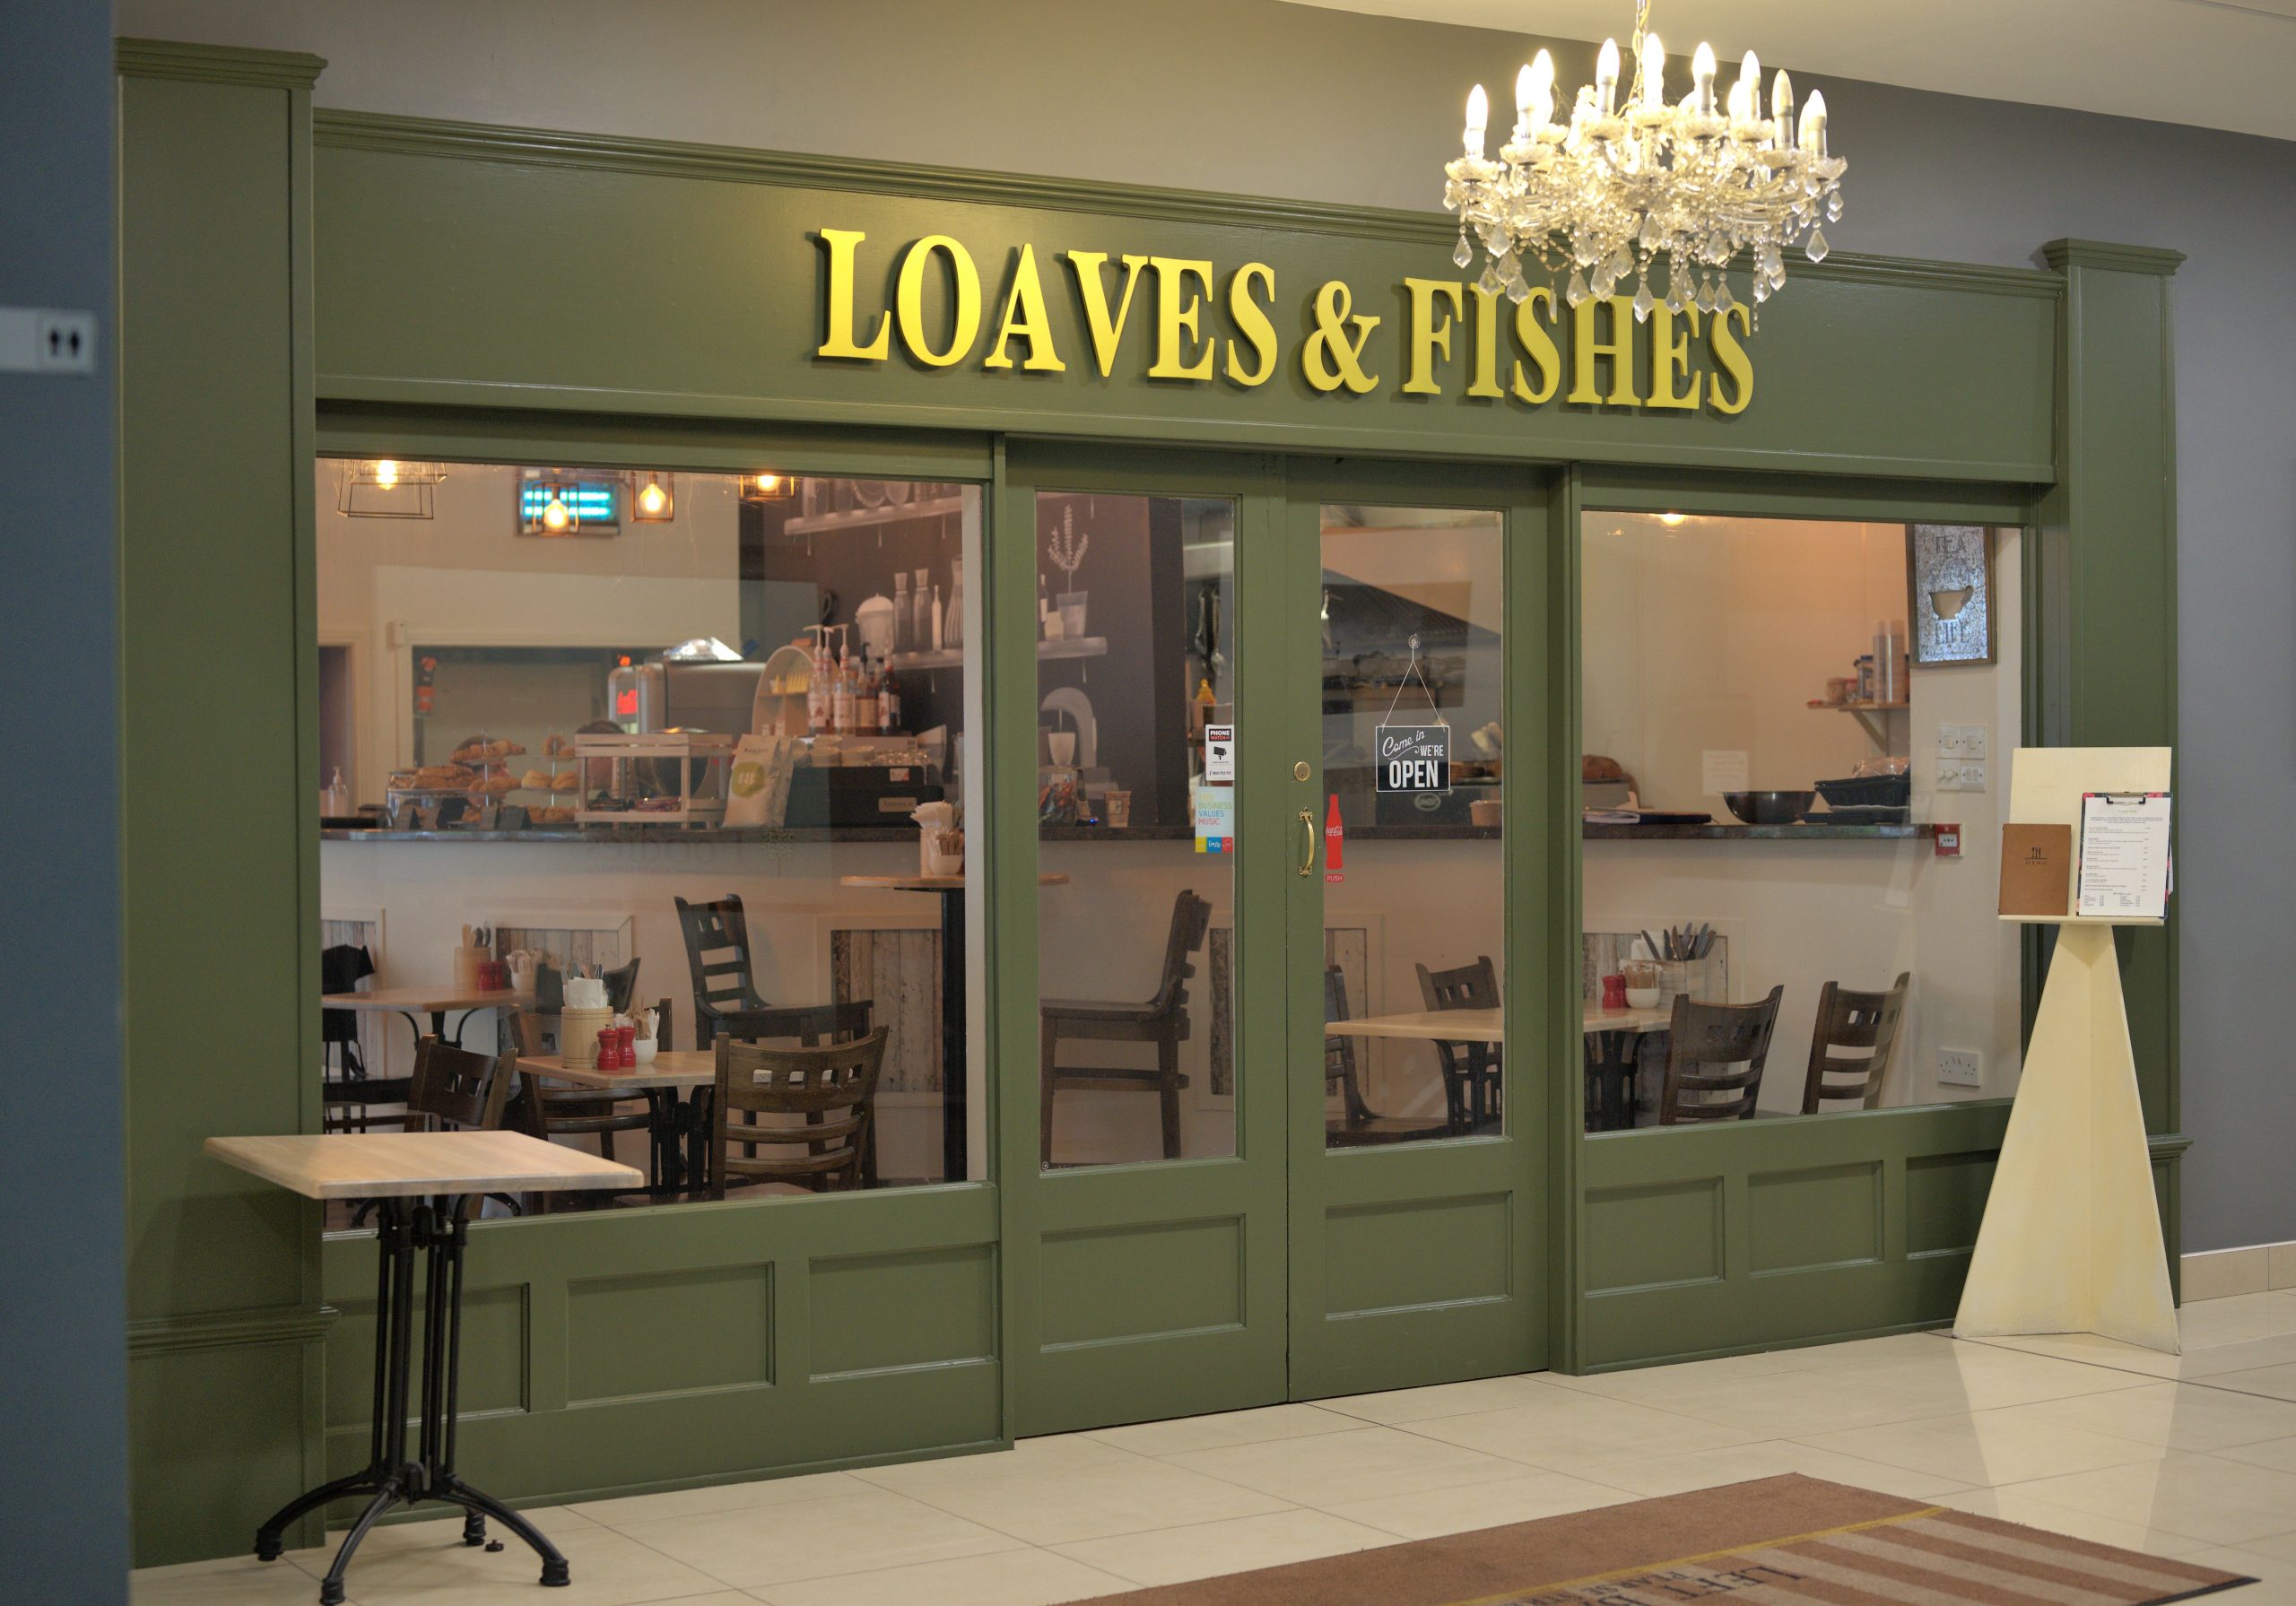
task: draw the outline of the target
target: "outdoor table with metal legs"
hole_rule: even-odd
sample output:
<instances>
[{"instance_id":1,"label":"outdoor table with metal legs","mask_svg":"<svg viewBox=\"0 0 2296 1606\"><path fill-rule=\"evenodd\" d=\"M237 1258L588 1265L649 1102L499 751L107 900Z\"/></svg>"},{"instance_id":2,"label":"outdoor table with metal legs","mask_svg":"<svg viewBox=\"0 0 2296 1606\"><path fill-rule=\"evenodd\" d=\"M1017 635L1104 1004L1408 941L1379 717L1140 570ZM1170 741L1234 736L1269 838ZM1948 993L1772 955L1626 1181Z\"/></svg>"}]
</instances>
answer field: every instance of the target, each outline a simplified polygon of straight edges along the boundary
<instances>
[{"instance_id":1,"label":"outdoor table with metal legs","mask_svg":"<svg viewBox=\"0 0 2296 1606\"><path fill-rule=\"evenodd\" d=\"M562 1587L570 1582L568 1561L532 1523L459 1477L455 1466L466 1205L473 1195L454 1194L428 1197L387 1197L378 1201L378 1261L371 1437L369 1464L359 1471L319 1486L289 1502L257 1529L255 1553L265 1562L280 1557L285 1531L300 1516L334 1500L365 1495L367 1503L338 1549L319 1588L320 1606L338 1606L344 1600L344 1572L370 1528L395 1506L439 1501L464 1510L463 1541L471 1547L487 1543L485 1519L492 1515L536 1551L542 1561L541 1585ZM424 1263L420 1431L413 1455L408 1455L407 1433L413 1364L414 1282L418 1255Z\"/></svg>"}]
</instances>

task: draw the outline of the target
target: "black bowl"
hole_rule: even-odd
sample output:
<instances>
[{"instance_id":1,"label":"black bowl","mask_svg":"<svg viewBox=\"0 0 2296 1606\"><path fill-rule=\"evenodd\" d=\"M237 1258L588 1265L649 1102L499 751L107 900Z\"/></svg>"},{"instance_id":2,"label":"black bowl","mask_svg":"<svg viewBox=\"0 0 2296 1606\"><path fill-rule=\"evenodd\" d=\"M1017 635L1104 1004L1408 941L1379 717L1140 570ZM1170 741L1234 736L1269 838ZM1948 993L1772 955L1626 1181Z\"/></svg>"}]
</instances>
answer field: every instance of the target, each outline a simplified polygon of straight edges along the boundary
<instances>
[{"instance_id":1,"label":"black bowl","mask_svg":"<svg viewBox=\"0 0 2296 1606\"><path fill-rule=\"evenodd\" d=\"M1751 825L1782 825L1798 822L1807 814L1816 795L1813 790L1733 791L1723 794L1726 807L1740 821Z\"/></svg>"}]
</instances>

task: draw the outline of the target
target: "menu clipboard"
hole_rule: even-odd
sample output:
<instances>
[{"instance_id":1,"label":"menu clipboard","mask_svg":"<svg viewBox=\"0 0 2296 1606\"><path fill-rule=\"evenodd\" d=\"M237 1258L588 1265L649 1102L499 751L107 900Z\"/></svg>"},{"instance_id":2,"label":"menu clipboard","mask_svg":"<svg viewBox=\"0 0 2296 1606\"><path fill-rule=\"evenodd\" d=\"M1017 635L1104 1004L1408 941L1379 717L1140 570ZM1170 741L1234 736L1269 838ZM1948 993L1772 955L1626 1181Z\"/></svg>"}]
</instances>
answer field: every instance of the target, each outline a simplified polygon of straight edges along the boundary
<instances>
[{"instance_id":1,"label":"menu clipboard","mask_svg":"<svg viewBox=\"0 0 2296 1606\"><path fill-rule=\"evenodd\" d=\"M2155 919L2163 917L2173 872L2170 850L2171 797L2167 792L2083 792L2082 801L2076 914L2086 918Z\"/></svg>"}]
</instances>

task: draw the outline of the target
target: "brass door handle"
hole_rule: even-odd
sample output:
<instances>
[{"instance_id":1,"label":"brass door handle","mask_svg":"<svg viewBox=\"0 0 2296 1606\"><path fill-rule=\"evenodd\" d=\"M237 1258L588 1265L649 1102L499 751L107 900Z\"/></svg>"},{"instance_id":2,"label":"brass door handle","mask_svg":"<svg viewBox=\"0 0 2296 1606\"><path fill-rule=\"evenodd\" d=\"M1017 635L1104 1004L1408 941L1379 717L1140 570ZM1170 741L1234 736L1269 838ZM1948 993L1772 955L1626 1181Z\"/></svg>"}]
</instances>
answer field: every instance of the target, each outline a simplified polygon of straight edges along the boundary
<instances>
[{"instance_id":1,"label":"brass door handle","mask_svg":"<svg viewBox=\"0 0 2296 1606\"><path fill-rule=\"evenodd\" d=\"M1296 872L1304 879L1312 873L1315 854L1315 824L1312 812L1305 809L1299 811L1298 819L1302 830L1301 840L1301 855Z\"/></svg>"}]
</instances>

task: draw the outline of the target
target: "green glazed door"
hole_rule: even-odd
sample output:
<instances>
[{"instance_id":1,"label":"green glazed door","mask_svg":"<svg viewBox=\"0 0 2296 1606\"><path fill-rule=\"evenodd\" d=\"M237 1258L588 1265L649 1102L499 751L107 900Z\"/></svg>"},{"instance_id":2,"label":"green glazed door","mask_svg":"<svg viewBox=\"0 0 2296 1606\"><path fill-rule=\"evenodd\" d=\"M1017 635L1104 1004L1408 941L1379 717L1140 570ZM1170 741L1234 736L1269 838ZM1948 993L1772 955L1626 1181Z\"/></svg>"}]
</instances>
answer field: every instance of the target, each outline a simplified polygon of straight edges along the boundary
<instances>
[{"instance_id":1,"label":"green glazed door","mask_svg":"<svg viewBox=\"0 0 2296 1606\"><path fill-rule=\"evenodd\" d=\"M1546 1361L1544 1208L1548 1079L1542 1073L1547 887L1541 829L1545 742L1545 500L1529 472L1298 460L1288 472L1285 534L1287 812L1295 862L1286 877L1290 1105L1290 1396L1304 1400L1544 1367Z\"/></svg>"},{"instance_id":2,"label":"green glazed door","mask_svg":"<svg viewBox=\"0 0 2296 1606\"><path fill-rule=\"evenodd\" d=\"M1544 860L1509 846L1497 821L1511 790L1535 810L1537 788L1502 786L1510 734L1535 781L1544 744L1541 633L1545 509L1531 477L1209 453L1095 451L1009 444L988 579L998 786L1033 777L1037 807L997 811L987 919L1020 972L999 975L1000 1114L1013 1431L1023 1437L1543 1367L1545 1080L1505 1042L1538 1043ZM1410 734L1420 743L1387 786L1378 746ZM1512 944L1502 916L1510 899L1535 916Z\"/></svg>"},{"instance_id":3,"label":"green glazed door","mask_svg":"<svg viewBox=\"0 0 2296 1606\"><path fill-rule=\"evenodd\" d=\"M1038 808L999 811L996 922L1003 951L1035 957L1003 983L1001 1126L1016 1436L1282 1402L1287 1393L1284 854L1283 575L1279 482L1268 460L1247 455L1085 453L1013 444L1008 450L992 585L1000 783L1034 776Z\"/></svg>"}]
</instances>

